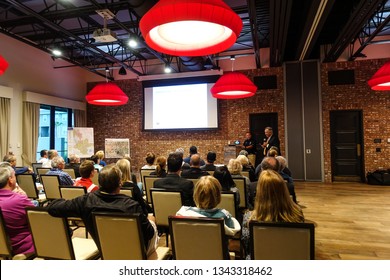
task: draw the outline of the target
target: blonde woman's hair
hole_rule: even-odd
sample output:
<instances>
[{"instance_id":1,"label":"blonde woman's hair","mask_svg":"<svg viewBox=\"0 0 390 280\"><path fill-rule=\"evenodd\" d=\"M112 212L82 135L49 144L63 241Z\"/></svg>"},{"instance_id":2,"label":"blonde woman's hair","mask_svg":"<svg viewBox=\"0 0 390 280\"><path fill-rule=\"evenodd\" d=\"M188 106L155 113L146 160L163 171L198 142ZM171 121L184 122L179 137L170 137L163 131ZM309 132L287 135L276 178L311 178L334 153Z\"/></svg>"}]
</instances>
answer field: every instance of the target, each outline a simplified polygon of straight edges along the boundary
<instances>
[{"instance_id":1,"label":"blonde woman's hair","mask_svg":"<svg viewBox=\"0 0 390 280\"><path fill-rule=\"evenodd\" d=\"M220 203L221 199L221 194L222 188L218 180L211 176L202 176L198 181L195 186L193 197L196 206L201 209L212 209L216 207Z\"/></svg>"},{"instance_id":2,"label":"blonde woman's hair","mask_svg":"<svg viewBox=\"0 0 390 280\"><path fill-rule=\"evenodd\" d=\"M100 150L96 152L95 154L101 161L104 157L104 151L102 150Z\"/></svg>"},{"instance_id":3,"label":"blonde woman's hair","mask_svg":"<svg viewBox=\"0 0 390 280\"><path fill-rule=\"evenodd\" d=\"M131 173L130 162L126 159L119 159L116 163L116 165L120 170L122 174L121 179L121 183L127 182L131 182Z\"/></svg>"},{"instance_id":4,"label":"blonde woman's hair","mask_svg":"<svg viewBox=\"0 0 390 280\"><path fill-rule=\"evenodd\" d=\"M242 165L248 165L249 163L249 158L248 160L247 156L243 155L239 155L237 156L237 160L239 160Z\"/></svg>"},{"instance_id":5,"label":"blonde woman's hair","mask_svg":"<svg viewBox=\"0 0 390 280\"><path fill-rule=\"evenodd\" d=\"M235 159L230 159L227 167L228 167L229 172L233 175L240 175L243 168L241 162L239 160Z\"/></svg>"},{"instance_id":6,"label":"blonde woman's hair","mask_svg":"<svg viewBox=\"0 0 390 280\"><path fill-rule=\"evenodd\" d=\"M289 194L287 186L282 177L274 170L263 170L260 175L257 186L256 195L254 206L250 219L252 220L268 222L304 222L304 216L300 207L294 203Z\"/></svg>"}]
</instances>

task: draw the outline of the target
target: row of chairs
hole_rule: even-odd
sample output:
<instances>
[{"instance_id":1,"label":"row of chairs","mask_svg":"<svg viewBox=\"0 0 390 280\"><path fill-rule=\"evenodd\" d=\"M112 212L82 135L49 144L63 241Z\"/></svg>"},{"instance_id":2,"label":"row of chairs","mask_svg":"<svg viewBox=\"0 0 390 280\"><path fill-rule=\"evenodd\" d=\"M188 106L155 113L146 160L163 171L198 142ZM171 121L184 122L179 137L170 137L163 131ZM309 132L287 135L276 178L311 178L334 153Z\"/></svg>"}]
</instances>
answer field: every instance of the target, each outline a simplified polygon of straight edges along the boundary
<instances>
[{"instance_id":1,"label":"row of chairs","mask_svg":"<svg viewBox=\"0 0 390 280\"><path fill-rule=\"evenodd\" d=\"M87 259L124 260L166 259L170 256L168 247L159 247L155 253L147 258L138 214L104 213L93 213L94 224L97 234L97 246L92 239L71 237L66 219L53 217L49 214L45 208L26 208L29 225L31 230L36 251L35 257L46 259L80 260ZM250 222L251 250L251 258L255 260L297 260L314 259L314 225L309 223L270 223ZM223 219L196 218L188 217L169 216L168 220L171 234L172 250L173 258L177 260L224 259L232 259L227 250ZM13 259L9 239L6 232L2 215L0 210L0 257Z\"/></svg>"}]
</instances>

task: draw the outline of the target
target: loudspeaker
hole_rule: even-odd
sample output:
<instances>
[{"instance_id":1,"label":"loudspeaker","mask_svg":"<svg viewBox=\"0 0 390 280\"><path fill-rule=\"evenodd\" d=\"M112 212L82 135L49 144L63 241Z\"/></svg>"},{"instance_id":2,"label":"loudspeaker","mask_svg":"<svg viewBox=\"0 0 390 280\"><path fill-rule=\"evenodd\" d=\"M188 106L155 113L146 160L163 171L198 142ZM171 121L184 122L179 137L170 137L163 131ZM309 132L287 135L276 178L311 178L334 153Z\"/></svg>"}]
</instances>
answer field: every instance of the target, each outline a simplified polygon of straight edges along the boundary
<instances>
[{"instance_id":1,"label":"loudspeaker","mask_svg":"<svg viewBox=\"0 0 390 280\"><path fill-rule=\"evenodd\" d=\"M277 76L275 75L272 75L268 76L255 76L254 79L254 83L258 88L259 90L272 89L277 89Z\"/></svg>"},{"instance_id":2,"label":"loudspeaker","mask_svg":"<svg viewBox=\"0 0 390 280\"><path fill-rule=\"evenodd\" d=\"M355 84L355 79L354 70L338 70L334 71L328 71L328 84L331 85L342 85Z\"/></svg>"}]
</instances>

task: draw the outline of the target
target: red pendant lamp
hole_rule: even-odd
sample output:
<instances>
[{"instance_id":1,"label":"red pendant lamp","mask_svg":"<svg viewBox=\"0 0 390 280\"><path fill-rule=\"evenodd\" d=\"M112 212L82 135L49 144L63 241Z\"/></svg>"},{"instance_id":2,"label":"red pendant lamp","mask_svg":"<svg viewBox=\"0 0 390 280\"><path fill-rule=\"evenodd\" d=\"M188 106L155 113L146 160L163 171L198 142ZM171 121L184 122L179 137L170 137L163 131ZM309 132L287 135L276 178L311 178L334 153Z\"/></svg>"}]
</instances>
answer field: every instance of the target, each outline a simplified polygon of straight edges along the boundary
<instances>
[{"instance_id":1,"label":"red pendant lamp","mask_svg":"<svg viewBox=\"0 0 390 280\"><path fill-rule=\"evenodd\" d=\"M0 55L0 75L2 75L7 69L9 65L7 61Z\"/></svg>"},{"instance_id":2,"label":"red pendant lamp","mask_svg":"<svg viewBox=\"0 0 390 280\"><path fill-rule=\"evenodd\" d=\"M224 51L235 43L242 29L243 24L241 18L226 4L221 0L161 0L142 17L140 24L141 32L147 44L156 51L167 54L177 56L203 56L218 53Z\"/></svg>"},{"instance_id":3,"label":"red pendant lamp","mask_svg":"<svg viewBox=\"0 0 390 280\"><path fill-rule=\"evenodd\" d=\"M86 99L89 104L105 106L116 106L123 105L127 103L128 99L127 95L114 83L110 82L107 82L98 84L87 94Z\"/></svg>"},{"instance_id":4,"label":"red pendant lamp","mask_svg":"<svg viewBox=\"0 0 390 280\"><path fill-rule=\"evenodd\" d=\"M213 97L220 99L234 99L245 98L253 96L257 90L257 88L249 78L243 74L239 72L230 72L221 76L214 85L211 89L211 94L212 92Z\"/></svg>"},{"instance_id":5,"label":"red pendant lamp","mask_svg":"<svg viewBox=\"0 0 390 280\"><path fill-rule=\"evenodd\" d=\"M372 90L390 90L390 61L388 61L376 72L368 82L368 83Z\"/></svg>"}]
</instances>

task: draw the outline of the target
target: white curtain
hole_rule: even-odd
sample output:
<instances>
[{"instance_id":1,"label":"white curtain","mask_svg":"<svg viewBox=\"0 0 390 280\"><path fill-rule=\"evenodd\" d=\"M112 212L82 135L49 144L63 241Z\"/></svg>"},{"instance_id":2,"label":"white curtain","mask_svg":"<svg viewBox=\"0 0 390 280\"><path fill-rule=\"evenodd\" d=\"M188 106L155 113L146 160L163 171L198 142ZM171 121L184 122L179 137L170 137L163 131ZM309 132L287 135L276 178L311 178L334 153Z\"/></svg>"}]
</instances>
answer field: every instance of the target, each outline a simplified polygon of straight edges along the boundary
<instances>
[{"instance_id":1,"label":"white curtain","mask_svg":"<svg viewBox=\"0 0 390 280\"><path fill-rule=\"evenodd\" d=\"M10 111L10 99L8 98L0 98L0 155L1 157L0 161L2 161L4 154L5 156L8 152L9 142L8 134L9 136L9 131Z\"/></svg>"},{"instance_id":2,"label":"white curtain","mask_svg":"<svg viewBox=\"0 0 390 280\"><path fill-rule=\"evenodd\" d=\"M22 157L24 165L31 165L31 163L36 162L37 153L37 149L39 130L40 105L40 104L28 102L23 102L23 122L22 126L23 132L23 148Z\"/></svg>"},{"instance_id":3,"label":"white curtain","mask_svg":"<svg viewBox=\"0 0 390 280\"><path fill-rule=\"evenodd\" d=\"M74 112L74 126L77 127L86 127L87 123L86 115L86 111L82 110L79 110L75 109Z\"/></svg>"}]
</instances>

